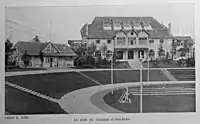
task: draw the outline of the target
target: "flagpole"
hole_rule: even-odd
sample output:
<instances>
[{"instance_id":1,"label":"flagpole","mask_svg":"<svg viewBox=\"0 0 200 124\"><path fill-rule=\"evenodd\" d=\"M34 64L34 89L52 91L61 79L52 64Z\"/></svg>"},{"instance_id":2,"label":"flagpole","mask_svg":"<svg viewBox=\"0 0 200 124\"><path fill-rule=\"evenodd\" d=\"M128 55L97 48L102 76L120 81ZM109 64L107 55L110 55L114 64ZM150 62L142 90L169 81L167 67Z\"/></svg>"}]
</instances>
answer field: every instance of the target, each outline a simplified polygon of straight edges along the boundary
<instances>
[{"instance_id":1,"label":"flagpole","mask_svg":"<svg viewBox=\"0 0 200 124\"><path fill-rule=\"evenodd\" d=\"M113 52L111 62L111 77L112 91L112 96L113 94L113 90L114 78L114 74L113 70L114 72L113 67L114 60L115 50L115 37L113 40Z\"/></svg>"},{"instance_id":2,"label":"flagpole","mask_svg":"<svg viewBox=\"0 0 200 124\"><path fill-rule=\"evenodd\" d=\"M112 56L111 65L111 84L113 85L113 75L114 77L113 72L113 58ZM113 94L113 87L112 88L112 96Z\"/></svg>"},{"instance_id":3,"label":"flagpole","mask_svg":"<svg viewBox=\"0 0 200 124\"><path fill-rule=\"evenodd\" d=\"M50 33L49 31L50 35L50 43L51 41L51 23L52 23L50 19L50 31L49 29Z\"/></svg>"},{"instance_id":4,"label":"flagpole","mask_svg":"<svg viewBox=\"0 0 200 124\"><path fill-rule=\"evenodd\" d=\"M142 89L143 91L142 87L143 88L142 80L143 82L142 77L142 68L143 68L142 64L142 60L141 53L140 54L140 65L141 63L140 72L140 113L142 113L143 103L143 98Z\"/></svg>"},{"instance_id":5,"label":"flagpole","mask_svg":"<svg viewBox=\"0 0 200 124\"><path fill-rule=\"evenodd\" d=\"M150 72L149 73L150 69L149 71L150 67L149 58L149 48L148 51L148 71L147 78L147 82L149 82L149 78Z\"/></svg>"}]
</instances>

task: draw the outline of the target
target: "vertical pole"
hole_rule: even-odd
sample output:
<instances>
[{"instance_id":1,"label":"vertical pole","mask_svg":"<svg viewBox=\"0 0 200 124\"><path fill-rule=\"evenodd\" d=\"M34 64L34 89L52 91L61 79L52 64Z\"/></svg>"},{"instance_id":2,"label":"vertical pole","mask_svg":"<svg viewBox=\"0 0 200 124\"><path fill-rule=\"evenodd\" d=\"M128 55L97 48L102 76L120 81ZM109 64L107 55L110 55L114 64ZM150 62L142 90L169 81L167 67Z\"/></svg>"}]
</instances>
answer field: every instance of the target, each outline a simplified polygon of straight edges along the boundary
<instances>
[{"instance_id":1,"label":"vertical pole","mask_svg":"<svg viewBox=\"0 0 200 124\"><path fill-rule=\"evenodd\" d=\"M149 77L150 71L149 73L150 69L149 71L150 67L149 58L149 48L148 51L148 71L147 78L147 82L149 82Z\"/></svg>"},{"instance_id":2,"label":"vertical pole","mask_svg":"<svg viewBox=\"0 0 200 124\"><path fill-rule=\"evenodd\" d=\"M142 77L142 70L143 72L142 67L143 69L142 62L142 58L141 58L141 62L140 65L141 63L140 72L140 113L142 113L143 102L143 98L142 89L143 87L142 80L143 82ZM141 57L141 54L140 56Z\"/></svg>"},{"instance_id":3,"label":"vertical pole","mask_svg":"<svg viewBox=\"0 0 200 124\"><path fill-rule=\"evenodd\" d=\"M113 85L113 75L114 77L113 72L113 57L112 55L111 64L111 84ZM112 88L112 96L113 94L113 87ZM114 56L114 52L113 50L113 54Z\"/></svg>"},{"instance_id":4,"label":"vertical pole","mask_svg":"<svg viewBox=\"0 0 200 124\"><path fill-rule=\"evenodd\" d=\"M113 65L115 52L115 38L113 38L113 52L111 62L111 82L112 86L114 83L114 78ZM113 94L113 87L112 88L112 96Z\"/></svg>"},{"instance_id":5,"label":"vertical pole","mask_svg":"<svg viewBox=\"0 0 200 124\"><path fill-rule=\"evenodd\" d=\"M49 26L50 30L49 34L50 32L50 43L51 41L51 23L52 23L50 19L50 28Z\"/></svg>"}]
</instances>

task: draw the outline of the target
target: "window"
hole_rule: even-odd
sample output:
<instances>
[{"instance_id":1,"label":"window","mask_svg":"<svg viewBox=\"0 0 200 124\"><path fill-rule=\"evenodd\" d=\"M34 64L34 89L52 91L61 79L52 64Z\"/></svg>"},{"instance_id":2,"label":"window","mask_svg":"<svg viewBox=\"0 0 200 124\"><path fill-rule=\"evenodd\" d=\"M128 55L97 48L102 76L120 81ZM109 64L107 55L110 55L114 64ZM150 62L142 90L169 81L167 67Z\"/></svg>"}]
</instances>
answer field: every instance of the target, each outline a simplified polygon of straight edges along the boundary
<instances>
[{"instance_id":1,"label":"window","mask_svg":"<svg viewBox=\"0 0 200 124\"><path fill-rule=\"evenodd\" d=\"M99 44L100 42L100 40L96 40L96 43Z\"/></svg>"},{"instance_id":2,"label":"window","mask_svg":"<svg viewBox=\"0 0 200 124\"><path fill-rule=\"evenodd\" d=\"M151 39L150 38L149 43L154 43L154 41L155 40Z\"/></svg>"},{"instance_id":3,"label":"window","mask_svg":"<svg viewBox=\"0 0 200 124\"><path fill-rule=\"evenodd\" d=\"M147 38L145 37L140 37L139 40L147 40Z\"/></svg>"},{"instance_id":4,"label":"window","mask_svg":"<svg viewBox=\"0 0 200 124\"><path fill-rule=\"evenodd\" d=\"M124 29L125 30L131 30L132 28L130 24L125 24L123 25Z\"/></svg>"},{"instance_id":5,"label":"window","mask_svg":"<svg viewBox=\"0 0 200 124\"><path fill-rule=\"evenodd\" d=\"M115 58L119 59L123 59L123 51L117 51L117 57Z\"/></svg>"},{"instance_id":6,"label":"window","mask_svg":"<svg viewBox=\"0 0 200 124\"><path fill-rule=\"evenodd\" d=\"M49 47L48 49L47 47L46 52L46 53L50 53L51 52Z\"/></svg>"},{"instance_id":7,"label":"window","mask_svg":"<svg viewBox=\"0 0 200 124\"><path fill-rule=\"evenodd\" d=\"M165 41L162 39L160 39L160 43L163 43Z\"/></svg>"},{"instance_id":8,"label":"window","mask_svg":"<svg viewBox=\"0 0 200 124\"><path fill-rule=\"evenodd\" d=\"M117 37L117 45L125 45L125 37Z\"/></svg>"},{"instance_id":9,"label":"window","mask_svg":"<svg viewBox=\"0 0 200 124\"><path fill-rule=\"evenodd\" d=\"M139 40L139 44L147 44L147 37L140 37Z\"/></svg>"},{"instance_id":10,"label":"window","mask_svg":"<svg viewBox=\"0 0 200 124\"><path fill-rule=\"evenodd\" d=\"M134 35L133 31L132 33L131 31L131 35Z\"/></svg>"},{"instance_id":11,"label":"window","mask_svg":"<svg viewBox=\"0 0 200 124\"><path fill-rule=\"evenodd\" d=\"M101 52L99 51L95 51L95 57L101 57Z\"/></svg>"},{"instance_id":12,"label":"window","mask_svg":"<svg viewBox=\"0 0 200 124\"><path fill-rule=\"evenodd\" d=\"M136 38L128 38L128 45L132 45L136 44Z\"/></svg>"},{"instance_id":13,"label":"window","mask_svg":"<svg viewBox=\"0 0 200 124\"><path fill-rule=\"evenodd\" d=\"M110 44L111 42L111 40L107 40L107 43Z\"/></svg>"},{"instance_id":14,"label":"window","mask_svg":"<svg viewBox=\"0 0 200 124\"><path fill-rule=\"evenodd\" d=\"M50 62L50 58L46 57L45 62L48 63Z\"/></svg>"},{"instance_id":15,"label":"window","mask_svg":"<svg viewBox=\"0 0 200 124\"><path fill-rule=\"evenodd\" d=\"M152 48L149 52L149 57L154 57L155 55L154 49L153 51Z\"/></svg>"},{"instance_id":16,"label":"window","mask_svg":"<svg viewBox=\"0 0 200 124\"><path fill-rule=\"evenodd\" d=\"M133 59L133 54L134 56L133 52L134 51L128 51L128 59Z\"/></svg>"}]
</instances>

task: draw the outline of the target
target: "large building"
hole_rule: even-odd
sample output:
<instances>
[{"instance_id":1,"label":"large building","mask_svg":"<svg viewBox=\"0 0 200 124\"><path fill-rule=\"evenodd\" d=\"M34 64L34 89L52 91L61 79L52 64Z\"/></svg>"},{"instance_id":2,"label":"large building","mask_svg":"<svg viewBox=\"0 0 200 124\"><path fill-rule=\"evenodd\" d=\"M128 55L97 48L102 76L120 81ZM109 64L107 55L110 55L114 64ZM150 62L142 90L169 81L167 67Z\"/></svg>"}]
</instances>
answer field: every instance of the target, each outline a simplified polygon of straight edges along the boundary
<instances>
[{"instance_id":1,"label":"large building","mask_svg":"<svg viewBox=\"0 0 200 124\"><path fill-rule=\"evenodd\" d=\"M56 67L69 66L73 66L73 57L77 56L76 55L70 47L64 44L61 44L49 42L43 42L25 41L18 41L14 46L16 49L16 53L18 56L18 61L17 61L19 65L23 66L23 62L21 58L23 54L27 51L27 53L30 58L29 68L30 67L39 67L41 66L40 53L43 52L44 59L43 66L44 67Z\"/></svg>"},{"instance_id":2,"label":"large building","mask_svg":"<svg viewBox=\"0 0 200 124\"><path fill-rule=\"evenodd\" d=\"M171 32L171 24L169 23L167 27L164 25L158 22L155 18L151 17L95 17L91 24L86 24L82 27L81 32L82 39L87 42L87 46L94 42L97 47L97 49L95 55L98 54L102 54L100 50L102 45L106 45L107 47L107 52L111 53L115 50L116 54L117 52L118 59L125 60L137 60L140 58L147 59L150 52L151 58L155 59L160 56L165 56L168 52L171 56L172 52L171 51L173 42L179 41L179 37L174 37ZM191 41L191 37L187 37L185 40L184 37L180 37L186 41L186 40ZM160 55L158 51L161 46L162 48L161 53Z\"/></svg>"}]
</instances>

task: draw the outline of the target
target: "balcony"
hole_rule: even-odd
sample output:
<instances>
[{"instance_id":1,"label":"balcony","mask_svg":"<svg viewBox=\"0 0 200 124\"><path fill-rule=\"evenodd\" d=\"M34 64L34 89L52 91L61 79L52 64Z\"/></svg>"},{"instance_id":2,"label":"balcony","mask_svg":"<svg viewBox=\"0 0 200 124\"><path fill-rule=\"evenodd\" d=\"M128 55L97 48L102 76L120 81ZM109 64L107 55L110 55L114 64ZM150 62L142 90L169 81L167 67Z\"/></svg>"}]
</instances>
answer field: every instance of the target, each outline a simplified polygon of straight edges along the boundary
<instances>
[{"instance_id":1,"label":"balcony","mask_svg":"<svg viewBox=\"0 0 200 124\"><path fill-rule=\"evenodd\" d=\"M124 49L129 48L149 48L150 47L150 43L149 45L148 40L142 40L138 41L138 39L135 43L134 41L133 44L130 44L130 40L129 42L127 41L120 43L122 42L118 43L116 41L115 48L126 48Z\"/></svg>"},{"instance_id":2,"label":"balcony","mask_svg":"<svg viewBox=\"0 0 200 124\"><path fill-rule=\"evenodd\" d=\"M147 45L148 44L148 40L139 40L139 45Z\"/></svg>"}]
</instances>

